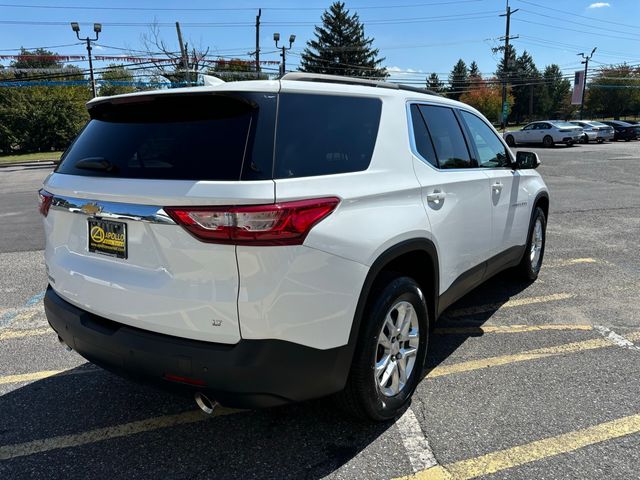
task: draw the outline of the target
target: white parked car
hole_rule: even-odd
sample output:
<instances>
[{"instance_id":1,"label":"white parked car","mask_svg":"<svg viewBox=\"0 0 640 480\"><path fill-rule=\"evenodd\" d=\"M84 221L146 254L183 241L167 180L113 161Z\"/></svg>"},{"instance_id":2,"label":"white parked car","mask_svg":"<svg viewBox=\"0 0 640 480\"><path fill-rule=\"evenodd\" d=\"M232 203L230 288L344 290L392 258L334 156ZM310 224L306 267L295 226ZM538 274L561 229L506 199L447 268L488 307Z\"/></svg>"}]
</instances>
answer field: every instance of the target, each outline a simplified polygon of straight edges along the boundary
<instances>
[{"instance_id":1,"label":"white parked car","mask_svg":"<svg viewBox=\"0 0 640 480\"><path fill-rule=\"evenodd\" d=\"M586 143L593 141L600 143L613 140L615 132L613 127L600 122L592 121L575 120L570 122L572 124L582 128L584 133L580 143Z\"/></svg>"},{"instance_id":2,"label":"white parked car","mask_svg":"<svg viewBox=\"0 0 640 480\"><path fill-rule=\"evenodd\" d=\"M580 141L583 135L582 128L568 122L558 121L537 121L525 125L521 130L504 132L503 136L509 146L514 146L517 144L526 144L541 143L546 147L551 147L558 143L563 143L570 146Z\"/></svg>"},{"instance_id":3,"label":"white parked car","mask_svg":"<svg viewBox=\"0 0 640 480\"><path fill-rule=\"evenodd\" d=\"M211 411L217 403L234 407L264 407L336 394L342 406L357 415L376 420L391 419L405 407L424 371L431 325L448 306L499 271L515 266L529 280L536 279L543 260L549 195L537 168L537 154L523 151L514 156L489 122L472 107L415 89L382 82L295 73L273 81L252 81L97 98L87 104L91 119L39 192L46 235L45 257L49 284L44 303L48 320L62 342L99 366L159 384L192 390L201 409Z\"/></svg>"}]
</instances>

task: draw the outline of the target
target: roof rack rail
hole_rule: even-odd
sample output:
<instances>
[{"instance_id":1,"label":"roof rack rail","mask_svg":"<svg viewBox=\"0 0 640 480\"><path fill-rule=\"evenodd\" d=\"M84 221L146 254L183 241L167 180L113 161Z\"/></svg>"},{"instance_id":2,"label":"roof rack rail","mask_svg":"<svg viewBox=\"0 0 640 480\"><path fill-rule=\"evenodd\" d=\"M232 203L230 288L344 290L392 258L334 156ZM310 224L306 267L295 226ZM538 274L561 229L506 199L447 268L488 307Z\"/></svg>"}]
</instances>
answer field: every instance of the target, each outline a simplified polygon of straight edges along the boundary
<instances>
[{"instance_id":1,"label":"roof rack rail","mask_svg":"<svg viewBox=\"0 0 640 480\"><path fill-rule=\"evenodd\" d=\"M332 83L354 85L358 85L409 91L426 94L441 96L439 93L423 88L383 81L353 77L323 74L299 72L286 73L286 74L279 79L284 80Z\"/></svg>"}]
</instances>

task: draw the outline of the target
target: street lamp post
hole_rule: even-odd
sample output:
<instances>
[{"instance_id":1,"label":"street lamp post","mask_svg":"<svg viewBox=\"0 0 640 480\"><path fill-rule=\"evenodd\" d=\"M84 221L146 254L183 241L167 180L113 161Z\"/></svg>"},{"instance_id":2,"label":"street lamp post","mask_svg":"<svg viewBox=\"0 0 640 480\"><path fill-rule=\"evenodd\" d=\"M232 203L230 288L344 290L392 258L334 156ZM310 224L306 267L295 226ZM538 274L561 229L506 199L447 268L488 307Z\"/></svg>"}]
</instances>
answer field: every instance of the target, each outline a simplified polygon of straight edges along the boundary
<instances>
[{"instance_id":1,"label":"street lamp post","mask_svg":"<svg viewBox=\"0 0 640 480\"><path fill-rule=\"evenodd\" d=\"M280 33L274 33L273 38L275 42L276 48L281 48L281 53L282 61L280 67L280 76L284 76L286 69L286 51L291 49L294 42L296 38L296 35L290 35L289 40L289 47L285 47L284 45L280 47L278 45L280 38Z\"/></svg>"},{"instance_id":2,"label":"street lamp post","mask_svg":"<svg viewBox=\"0 0 640 480\"><path fill-rule=\"evenodd\" d=\"M577 54L584 59L581 63L585 65L584 75L583 86L581 97L580 115L580 119L584 118L583 117L583 112L585 93L587 84L588 66L589 61L593 56L597 48L598 47L594 47L592 51L588 56L583 53Z\"/></svg>"},{"instance_id":3,"label":"street lamp post","mask_svg":"<svg viewBox=\"0 0 640 480\"><path fill-rule=\"evenodd\" d=\"M92 49L91 42L97 41L102 27L101 23L94 23L95 38L86 37L83 40L80 36L80 27L78 22L71 22L71 29L75 32L78 39L86 41L86 46L88 53L89 66L90 74L90 78L92 89L93 98L97 97L96 87L93 69L92 60Z\"/></svg>"}]
</instances>

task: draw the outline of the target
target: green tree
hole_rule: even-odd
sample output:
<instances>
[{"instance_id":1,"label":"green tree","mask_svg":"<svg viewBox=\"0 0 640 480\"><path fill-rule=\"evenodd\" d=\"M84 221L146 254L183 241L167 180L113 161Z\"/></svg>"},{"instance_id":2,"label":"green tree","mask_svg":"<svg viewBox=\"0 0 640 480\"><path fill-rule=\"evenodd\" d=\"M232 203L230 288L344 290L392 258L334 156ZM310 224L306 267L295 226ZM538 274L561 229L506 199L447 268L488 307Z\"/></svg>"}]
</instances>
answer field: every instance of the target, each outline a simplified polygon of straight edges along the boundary
<instances>
[{"instance_id":1,"label":"green tree","mask_svg":"<svg viewBox=\"0 0 640 480\"><path fill-rule=\"evenodd\" d=\"M550 118L565 118L570 112L570 102L571 84L569 80L565 79L560 68L557 64L551 64L546 67L543 74L543 78L546 94L544 99L546 102L543 106L542 111L543 115Z\"/></svg>"},{"instance_id":2,"label":"green tree","mask_svg":"<svg viewBox=\"0 0 640 480\"><path fill-rule=\"evenodd\" d=\"M109 96L134 92L136 90L135 86L125 84L134 82L133 73L121 65L111 64L101 73L101 80L99 88L99 96Z\"/></svg>"},{"instance_id":3,"label":"green tree","mask_svg":"<svg viewBox=\"0 0 640 480\"><path fill-rule=\"evenodd\" d=\"M484 80L480 79L474 87L460 96L461 101L475 108L493 122L499 122L502 109L501 85L496 79ZM508 91L508 102L513 105L513 98Z\"/></svg>"},{"instance_id":4,"label":"green tree","mask_svg":"<svg viewBox=\"0 0 640 480\"><path fill-rule=\"evenodd\" d=\"M588 86L586 104L589 111L602 115L612 115L616 119L627 114L637 114L640 109L640 70L633 68L626 64L602 67L591 79Z\"/></svg>"},{"instance_id":5,"label":"green tree","mask_svg":"<svg viewBox=\"0 0 640 480\"><path fill-rule=\"evenodd\" d=\"M453 99L458 100L468 87L469 83L469 73L465 62L460 58L453 68L449 75L449 85L448 96Z\"/></svg>"},{"instance_id":6,"label":"green tree","mask_svg":"<svg viewBox=\"0 0 640 480\"><path fill-rule=\"evenodd\" d=\"M322 25L315 27L315 38L308 41L302 56L300 70L307 72L342 75L357 77L369 77L382 78L387 76L386 68L380 67L385 58L378 58L379 50L372 47L374 39L365 36L364 27L357 13L351 14L343 2L335 2L321 15Z\"/></svg>"},{"instance_id":7,"label":"green tree","mask_svg":"<svg viewBox=\"0 0 640 480\"><path fill-rule=\"evenodd\" d=\"M226 82L248 80L267 79L268 75L262 72L255 72L255 66L249 62L238 58L228 59L218 59L214 66L207 70L207 74L215 76L222 79Z\"/></svg>"},{"instance_id":8,"label":"green tree","mask_svg":"<svg viewBox=\"0 0 640 480\"><path fill-rule=\"evenodd\" d=\"M475 81L481 80L482 79L482 75L476 62L472 61L469 67L468 74L469 79L472 83Z\"/></svg>"},{"instance_id":9,"label":"green tree","mask_svg":"<svg viewBox=\"0 0 640 480\"><path fill-rule=\"evenodd\" d=\"M90 92L84 76L78 67L65 65L52 58L33 57L33 55L54 57L54 52L39 50L32 52L22 50L21 57L12 64L12 68L25 69L40 69L35 71L1 72L3 81L15 81L17 85L0 88L0 150L4 153L46 151L64 149L71 142L87 119L85 104L90 98ZM41 69L54 70L46 73ZM57 82L67 82L58 86Z\"/></svg>"},{"instance_id":10,"label":"green tree","mask_svg":"<svg viewBox=\"0 0 640 480\"><path fill-rule=\"evenodd\" d=\"M434 72L429 75L426 80L426 88L436 93L444 93L445 90L443 82L441 82L438 75Z\"/></svg>"},{"instance_id":11,"label":"green tree","mask_svg":"<svg viewBox=\"0 0 640 480\"><path fill-rule=\"evenodd\" d=\"M497 79L501 82L505 80L509 82L516 77L516 52L513 46L509 44L508 48L507 65L505 65L504 56L501 56L500 60L497 66L496 75ZM494 49L494 53L504 52L504 47L498 47L500 48Z\"/></svg>"}]
</instances>

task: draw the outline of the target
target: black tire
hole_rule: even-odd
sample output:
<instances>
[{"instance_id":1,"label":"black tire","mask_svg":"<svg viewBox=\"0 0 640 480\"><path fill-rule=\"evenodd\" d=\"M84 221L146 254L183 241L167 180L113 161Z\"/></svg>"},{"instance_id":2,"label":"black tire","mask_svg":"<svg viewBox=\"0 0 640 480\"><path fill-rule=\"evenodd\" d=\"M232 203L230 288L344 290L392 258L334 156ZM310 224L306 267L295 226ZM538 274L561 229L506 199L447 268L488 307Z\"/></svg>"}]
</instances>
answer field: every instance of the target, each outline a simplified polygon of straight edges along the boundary
<instances>
[{"instance_id":1,"label":"black tire","mask_svg":"<svg viewBox=\"0 0 640 480\"><path fill-rule=\"evenodd\" d=\"M419 286L412 278L401 276L390 276L384 285L371 295L365 313L349 376L344 390L336 395L335 399L339 407L348 413L359 418L377 421L385 421L395 418L405 410L416 387L422 377L426 359L429 331L429 316L424 296ZM416 313L419 331L419 341L414 365L403 388L395 396L385 396L378 385L375 373L376 358L381 350L378 341L385 323L386 317L394 305L402 301L410 303Z\"/></svg>"},{"instance_id":2,"label":"black tire","mask_svg":"<svg viewBox=\"0 0 640 480\"><path fill-rule=\"evenodd\" d=\"M588 144L589 143L589 139L587 134L583 135L581 139L580 138L580 143L584 144Z\"/></svg>"},{"instance_id":3,"label":"black tire","mask_svg":"<svg viewBox=\"0 0 640 480\"><path fill-rule=\"evenodd\" d=\"M597 143L599 144L601 144L605 141L602 139L597 139Z\"/></svg>"},{"instance_id":4,"label":"black tire","mask_svg":"<svg viewBox=\"0 0 640 480\"><path fill-rule=\"evenodd\" d=\"M554 142L552 137L548 135L543 138L543 143L544 147L550 148L554 146Z\"/></svg>"},{"instance_id":5,"label":"black tire","mask_svg":"<svg viewBox=\"0 0 640 480\"><path fill-rule=\"evenodd\" d=\"M544 212L540 207L537 206L532 217L524 253L522 260L517 268L518 272L523 279L530 281L534 281L537 279L543 260L546 241L546 218ZM539 219L542 230L542 241L541 250L538 258L534 265L532 259L532 246L534 239L534 230Z\"/></svg>"},{"instance_id":6,"label":"black tire","mask_svg":"<svg viewBox=\"0 0 640 480\"><path fill-rule=\"evenodd\" d=\"M509 147L514 147L516 144L514 137L512 135L508 135L506 138L506 142Z\"/></svg>"}]
</instances>

